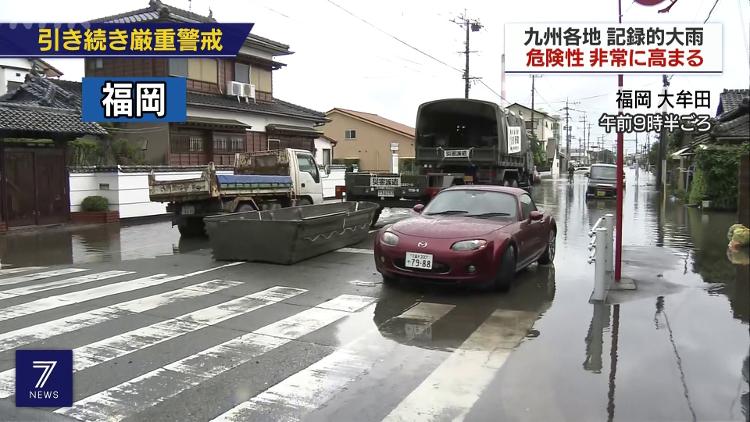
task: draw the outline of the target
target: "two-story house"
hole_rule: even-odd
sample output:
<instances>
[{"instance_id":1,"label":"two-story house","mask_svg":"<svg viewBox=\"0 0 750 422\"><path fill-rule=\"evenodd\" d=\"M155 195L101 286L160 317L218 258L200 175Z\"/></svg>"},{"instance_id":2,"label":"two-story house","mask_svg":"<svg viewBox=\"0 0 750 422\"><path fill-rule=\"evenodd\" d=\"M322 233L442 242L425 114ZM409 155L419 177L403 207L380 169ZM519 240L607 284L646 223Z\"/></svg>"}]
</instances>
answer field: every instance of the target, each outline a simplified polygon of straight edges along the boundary
<instances>
[{"instance_id":1,"label":"two-story house","mask_svg":"<svg viewBox=\"0 0 750 422\"><path fill-rule=\"evenodd\" d=\"M51 78L57 78L61 76L62 72L43 60L32 58L10 58L4 57L0 59L0 96L13 91L22 85L25 81L26 77L34 68L36 73Z\"/></svg>"},{"instance_id":2,"label":"two-story house","mask_svg":"<svg viewBox=\"0 0 750 422\"><path fill-rule=\"evenodd\" d=\"M335 162L345 164L357 165L360 171L391 171L396 168L401 172L409 172L413 171L415 152L414 145L415 129L409 126L394 121L375 114L339 108L335 108L327 111L326 116L330 121L322 127L326 137L335 140Z\"/></svg>"},{"instance_id":3,"label":"two-story house","mask_svg":"<svg viewBox=\"0 0 750 422\"><path fill-rule=\"evenodd\" d=\"M536 139L540 142L542 149L546 154L548 160L552 160L554 155L549 152L554 152L559 144L560 136L560 117L551 115L538 110L533 110L533 128L532 125L532 109L517 103L512 103L507 109L518 115L525 121L527 130L532 134L536 135Z\"/></svg>"},{"instance_id":4,"label":"two-story house","mask_svg":"<svg viewBox=\"0 0 750 422\"><path fill-rule=\"evenodd\" d=\"M236 58L91 58L85 60L85 76L133 77L138 76L178 76L187 78L187 122L181 123L119 124L112 132L116 138L130 140L144 150L148 164L199 165L213 161L217 164L232 164L234 153L290 147L315 151L314 140L323 134L315 128L326 122L325 114L273 97L273 72L285 66L275 58L292 54L287 45L250 33ZM204 16L151 0L146 8L97 19L92 22L122 23L151 21L160 22L216 22L212 15Z\"/></svg>"}]
</instances>

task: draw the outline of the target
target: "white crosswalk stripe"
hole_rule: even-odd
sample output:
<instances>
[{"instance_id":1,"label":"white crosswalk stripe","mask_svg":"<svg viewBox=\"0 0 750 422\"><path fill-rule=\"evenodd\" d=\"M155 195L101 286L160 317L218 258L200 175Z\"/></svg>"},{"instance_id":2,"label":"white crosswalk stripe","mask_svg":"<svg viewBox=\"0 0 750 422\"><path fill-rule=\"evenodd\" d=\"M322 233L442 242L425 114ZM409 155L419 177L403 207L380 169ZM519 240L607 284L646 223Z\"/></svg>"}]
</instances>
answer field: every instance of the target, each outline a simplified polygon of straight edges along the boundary
<instances>
[{"instance_id":1,"label":"white crosswalk stripe","mask_svg":"<svg viewBox=\"0 0 750 422\"><path fill-rule=\"evenodd\" d=\"M302 419L305 414L320 407L349 384L369 370L375 360L388 351L377 348L383 345L372 341L372 335L380 336L374 328L350 343L303 370L289 377L258 395L217 417L214 421L251 421L262 420L265 415L273 414L276 420L292 421ZM415 331L427 329L453 309L453 305L421 302L395 318L407 320L420 327Z\"/></svg>"},{"instance_id":2,"label":"white crosswalk stripe","mask_svg":"<svg viewBox=\"0 0 750 422\"><path fill-rule=\"evenodd\" d=\"M173 276L169 276L165 274L159 274L141 278L73 292L65 294L48 297L25 303L0 309L0 321L11 319L34 314L56 308L70 305L120 293L129 292L197 275L220 268L240 264L238 263L232 263L223 266L182 275Z\"/></svg>"},{"instance_id":3,"label":"white crosswalk stripe","mask_svg":"<svg viewBox=\"0 0 750 422\"><path fill-rule=\"evenodd\" d=\"M239 282L220 280L214 280L145 297L135 299L121 303L29 326L0 334L0 352L12 349L22 345L85 328L123 316L123 314L144 312L168 304L208 294L241 284ZM174 277L183 278L204 273L226 267L227 265ZM239 263L233 263L228 265L239 265Z\"/></svg>"},{"instance_id":4,"label":"white crosswalk stripe","mask_svg":"<svg viewBox=\"0 0 750 422\"><path fill-rule=\"evenodd\" d=\"M86 269L76 268L64 268L66 269L55 270L23 275L1 279L0 280L0 286L12 285L26 282L44 279L74 273L86 271Z\"/></svg>"},{"instance_id":5,"label":"white crosswalk stripe","mask_svg":"<svg viewBox=\"0 0 750 422\"><path fill-rule=\"evenodd\" d=\"M29 285L15 288L3 291L0 291L0 300L12 297L21 296L49 290L77 285L95 281L103 280L136 273L133 271L126 271L112 270L104 272L80 276L38 284Z\"/></svg>"},{"instance_id":6,"label":"white crosswalk stripe","mask_svg":"<svg viewBox=\"0 0 750 422\"><path fill-rule=\"evenodd\" d=\"M357 310L355 303L365 307L374 302L374 298L344 295L263 327L255 331L206 349L186 358L182 359L98 393L73 403L73 407L57 409L57 413L83 420L120 420L133 416L146 407L153 406L184 391L194 387L211 378L228 371L274 349L344 318Z\"/></svg>"},{"instance_id":7,"label":"white crosswalk stripe","mask_svg":"<svg viewBox=\"0 0 750 422\"><path fill-rule=\"evenodd\" d=\"M216 324L238 316L293 297L303 293L308 290L277 286L271 288L189 313L157 323L79 347L73 350L74 362L74 371L79 371L122 356L178 337L208 326ZM15 392L15 367L0 373L0 398L10 397ZM229 286L241 283L234 282Z\"/></svg>"},{"instance_id":8,"label":"white crosswalk stripe","mask_svg":"<svg viewBox=\"0 0 750 422\"><path fill-rule=\"evenodd\" d=\"M31 266L29 267L4 268L0 268L0 276L2 276L24 272L30 271L34 271L46 268L47 267L39 266Z\"/></svg>"},{"instance_id":9,"label":"white crosswalk stripe","mask_svg":"<svg viewBox=\"0 0 750 422\"><path fill-rule=\"evenodd\" d=\"M447 419L454 420L463 420L507 359L513 349L517 347L533 324L536 314L522 311L497 310L465 340L463 344L455 351L414 390L386 417L383 421L430 421Z\"/></svg>"}]
</instances>

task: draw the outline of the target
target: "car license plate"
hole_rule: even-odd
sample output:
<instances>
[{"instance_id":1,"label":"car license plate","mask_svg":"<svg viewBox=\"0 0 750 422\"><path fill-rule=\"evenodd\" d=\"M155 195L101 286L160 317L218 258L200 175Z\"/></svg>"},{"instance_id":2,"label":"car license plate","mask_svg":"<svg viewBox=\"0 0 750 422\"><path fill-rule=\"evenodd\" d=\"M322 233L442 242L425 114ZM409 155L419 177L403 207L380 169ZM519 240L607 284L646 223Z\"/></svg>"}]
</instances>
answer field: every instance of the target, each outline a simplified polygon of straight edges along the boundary
<instances>
[{"instance_id":1,"label":"car license plate","mask_svg":"<svg viewBox=\"0 0 750 422\"><path fill-rule=\"evenodd\" d=\"M596 192L596 196L600 197L604 197L606 194L606 192L601 190Z\"/></svg>"},{"instance_id":2,"label":"car license plate","mask_svg":"<svg viewBox=\"0 0 750 422\"><path fill-rule=\"evenodd\" d=\"M181 208L181 214L184 215L194 215L195 213L195 209L193 205L183 205Z\"/></svg>"},{"instance_id":3,"label":"car license plate","mask_svg":"<svg viewBox=\"0 0 750 422\"><path fill-rule=\"evenodd\" d=\"M394 191L395 190L378 190L378 196L381 197L393 197L395 196Z\"/></svg>"},{"instance_id":4,"label":"car license plate","mask_svg":"<svg viewBox=\"0 0 750 422\"><path fill-rule=\"evenodd\" d=\"M420 253L406 252L405 266L410 268L425 269L432 270L433 260L433 255Z\"/></svg>"}]
</instances>

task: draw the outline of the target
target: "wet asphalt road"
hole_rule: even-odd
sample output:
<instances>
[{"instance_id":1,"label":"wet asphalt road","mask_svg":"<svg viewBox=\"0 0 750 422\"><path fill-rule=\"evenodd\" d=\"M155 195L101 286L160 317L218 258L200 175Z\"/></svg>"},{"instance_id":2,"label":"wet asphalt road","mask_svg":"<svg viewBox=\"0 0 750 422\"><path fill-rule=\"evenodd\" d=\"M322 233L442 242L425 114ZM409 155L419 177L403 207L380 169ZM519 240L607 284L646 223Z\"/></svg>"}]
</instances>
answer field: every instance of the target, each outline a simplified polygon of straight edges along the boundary
<instances>
[{"instance_id":1,"label":"wet asphalt road","mask_svg":"<svg viewBox=\"0 0 750 422\"><path fill-rule=\"evenodd\" d=\"M637 292L616 295L608 305L589 305L594 267L586 264L589 227L603 214L614 211L614 201L584 201L585 178L543 181L533 192L536 202L558 220L558 250L554 266L534 266L520 273L510 293L489 293L406 284L390 288L382 285L372 263L371 241L290 266L249 263L230 265L212 260L206 240L182 240L167 221L121 227L70 227L0 235L0 420L214 420L310 420L314 421L447 420L746 420L748 413L748 375L750 296L747 267L730 264L726 254L726 229L735 221L732 214L686 209L669 200L661 202L644 172L637 179L630 169L625 203L624 274L639 281ZM13 402L14 350L18 348L71 348L75 355L74 407L66 409L16 409ZM384 212L380 225L406 217L409 211Z\"/></svg>"}]
</instances>

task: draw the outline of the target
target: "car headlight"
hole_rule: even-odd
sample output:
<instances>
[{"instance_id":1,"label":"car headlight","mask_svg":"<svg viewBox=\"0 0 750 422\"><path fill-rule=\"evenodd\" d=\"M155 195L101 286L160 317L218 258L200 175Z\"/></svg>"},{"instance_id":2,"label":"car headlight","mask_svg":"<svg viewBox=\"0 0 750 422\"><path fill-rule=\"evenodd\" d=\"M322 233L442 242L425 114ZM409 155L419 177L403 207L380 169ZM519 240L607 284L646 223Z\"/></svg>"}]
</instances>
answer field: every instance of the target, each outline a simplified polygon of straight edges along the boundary
<instances>
[{"instance_id":1,"label":"car headlight","mask_svg":"<svg viewBox=\"0 0 750 422\"><path fill-rule=\"evenodd\" d=\"M384 232L381 238L381 242L386 245L391 246L395 246L397 245L399 241L399 237L393 233L388 231Z\"/></svg>"},{"instance_id":2,"label":"car headlight","mask_svg":"<svg viewBox=\"0 0 750 422\"><path fill-rule=\"evenodd\" d=\"M462 251L475 250L480 249L486 246L487 241L483 240L468 240L464 241L455 242L451 247L452 250L457 251Z\"/></svg>"}]
</instances>

